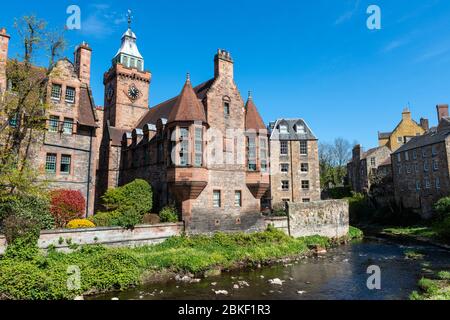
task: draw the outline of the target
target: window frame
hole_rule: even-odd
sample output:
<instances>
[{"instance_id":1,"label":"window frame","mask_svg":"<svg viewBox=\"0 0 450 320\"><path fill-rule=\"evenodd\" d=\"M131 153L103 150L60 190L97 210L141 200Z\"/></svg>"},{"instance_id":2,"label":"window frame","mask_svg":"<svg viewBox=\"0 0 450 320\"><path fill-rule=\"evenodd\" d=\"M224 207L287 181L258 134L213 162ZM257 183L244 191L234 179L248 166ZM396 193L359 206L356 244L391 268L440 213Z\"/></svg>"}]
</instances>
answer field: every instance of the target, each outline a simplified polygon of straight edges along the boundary
<instances>
[{"instance_id":1,"label":"window frame","mask_svg":"<svg viewBox=\"0 0 450 320\"><path fill-rule=\"evenodd\" d=\"M213 190L213 207L216 208L221 208L222 204L221 194L221 190ZM217 199L216 196L216 195L218 195Z\"/></svg>"},{"instance_id":2,"label":"window frame","mask_svg":"<svg viewBox=\"0 0 450 320\"><path fill-rule=\"evenodd\" d=\"M51 100L58 101L62 100L61 99L62 93L62 84L52 83L50 96L51 98ZM58 92L57 92L56 92L55 88L59 88ZM57 93L57 96L55 94Z\"/></svg>"},{"instance_id":3,"label":"window frame","mask_svg":"<svg viewBox=\"0 0 450 320\"><path fill-rule=\"evenodd\" d=\"M288 180L281 180L281 189L282 191L286 191L286 192L290 190L290 181Z\"/></svg>"},{"instance_id":4,"label":"window frame","mask_svg":"<svg viewBox=\"0 0 450 320\"><path fill-rule=\"evenodd\" d=\"M301 186L302 190L310 190L310 181L308 180L302 180L301 182ZM304 186L307 185L307 187Z\"/></svg>"},{"instance_id":5,"label":"window frame","mask_svg":"<svg viewBox=\"0 0 450 320\"><path fill-rule=\"evenodd\" d=\"M55 153L46 153L46 155L45 170L47 174L56 174L57 170L57 154ZM53 169L49 169L49 165L51 165L55 168ZM49 162L50 156L53 160L54 158L54 161Z\"/></svg>"},{"instance_id":6,"label":"window frame","mask_svg":"<svg viewBox=\"0 0 450 320\"><path fill-rule=\"evenodd\" d=\"M76 88L68 86L66 87L65 96L65 102L72 104L75 104L76 98ZM68 98L68 93L70 92L73 91L73 97L71 94L72 99Z\"/></svg>"},{"instance_id":7,"label":"window frame","mask_svg":"<svg viewBox=\"0 0 450 320\"><path fill-rule=\"evenodd\" d=\"M235 190L234 201L234 206L237 207L241 208L242 206L242 191L240 190Z\"/></svg>"},{"instance_id":8,"label":"window frame","mask_svg":"<svg viewBox=\"0 0 450 320\"><path fill-rule=\"evenodd\" d=\"M308 154L308 141L306 140L300 140L299 143L299 151L301 156L307 156Z\"/></svg>"},{"instance_id":9,"label":"window frame","mask_svg":"<svg viewBox=\"0 0 450 320\"><path fill-rule=\"evenodd\" d=\"M303 173L308 173L309 171L309 163L301 163L300 167L300 171ZM304 170L304 167L306 167L306 170Z\"/></svg>"},{"instance_id":10,"label":"window frame","mask_svg":"<svg viewBox=\"0 0 450 320\"><path fill-rule=\"evenodd\" d=\"M280 154L281 156L285 156L289 155L289 146L288 141L284 140L283 140L281 141L280 142Z\"/></svg>"},{"instance_id":11,"label":"window frame","mask_svg":"<svg viewBox=\"0 0 450 320\"><path fill-rule=\"evenodd\" d=\"M67 154L63 154L61 155L60 164L60 174L66 175L70 175L71 174L72 162L72 156ZM66 166L68 166L68 171L63 170L63 165ZM68 163L63 163L65 159L67 160L68 158Z\"/></svg>"},{"instance_id":12,"label":"window frame","mask_svg":"<svg viewBox=\"0 0 450 320\"><path fill-rule=\"evenodd\" d=\"M74 119L72 118L68 118L64 117L64 119L62 127L62 133L65 135L73 135L74 121ZM70 132L69 130L70 128Z\"/></svg>"}]
</instances>

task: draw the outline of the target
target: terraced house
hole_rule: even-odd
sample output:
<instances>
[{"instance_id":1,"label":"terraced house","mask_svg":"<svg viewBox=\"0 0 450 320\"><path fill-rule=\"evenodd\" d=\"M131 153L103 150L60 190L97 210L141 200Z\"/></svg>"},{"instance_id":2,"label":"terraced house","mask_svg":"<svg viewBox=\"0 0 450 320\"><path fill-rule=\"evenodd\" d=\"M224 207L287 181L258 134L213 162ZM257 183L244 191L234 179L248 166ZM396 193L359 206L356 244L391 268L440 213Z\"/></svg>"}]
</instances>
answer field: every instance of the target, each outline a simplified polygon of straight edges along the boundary
<instances>
[{"instance_id":1,"label":"terraced house","mask_svg":"<svg viewBox=\"0 0 450 320\"><path fill-rule=\"evenodd\" d=\"M450 150L450 120L448 112L448 105L437 105L438 126L432 128L424 135L415 137L392 154L391 159L396 202L400 206L414 211L425 218L430 218L432 214L432 206L437 201L450 193L450 180L449 176L450 172L449 162Z\"/></svg>"},{"instance_id":2,"label":"terraced house","mask_svg":"<svg viewBox=\"0 0 450 320\"><path fill-rule=\"evenodd\" d=\"M45 101L49 106L45 114L46 122L44 131L34 134L31 146L28 151L32 164L40 174L41 178L47 180L50 188L80 190L86 199L86 214L92 214L94 206L96 162L98 157L98 137L101 133L101 119L97 113L93 99L90 86L91 49L88 44L83 43L75 49L73 62L66 58L59 60L51 70L33 66L37 73L44 79L46 88ZM1 49L0 54L0 91L14 91L14 84L6 73L6 64L8 60L8 47L10 38L4 28L0 32ZM9 118L9 126L15 126L14 117Z\"/></svg>"}]
</instances>

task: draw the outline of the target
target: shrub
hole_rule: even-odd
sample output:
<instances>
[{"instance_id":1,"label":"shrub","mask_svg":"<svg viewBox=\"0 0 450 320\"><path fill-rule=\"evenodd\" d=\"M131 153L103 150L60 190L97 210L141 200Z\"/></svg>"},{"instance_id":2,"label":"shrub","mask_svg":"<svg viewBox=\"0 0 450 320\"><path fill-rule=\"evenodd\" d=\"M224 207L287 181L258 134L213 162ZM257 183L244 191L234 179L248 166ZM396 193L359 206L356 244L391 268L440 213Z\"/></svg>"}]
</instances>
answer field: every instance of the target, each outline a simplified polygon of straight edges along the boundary
<instances>
[{"instance_id":1,"label":"shrub","mask_svg":"<svg viewBox=\"0 0 450 320\"><path fill-rule=\"evenodd\" d=\"M364 237L363 231L362 231L356 227L350 226L348 236L350 240L353 239L360 239Z\"/></svg>"},{"instance_id":2,"label":"shrub","mask_svg":"<svg viewBox=\"0 0 450 320\"><path fill-rule=\"evenodd\" d=\"M50 212L50 204L48 199L42 196L18 195L13 195L11 196L3 197L0 201L0 222L7 217L11 215L35 220L38 224L40 229L52 229L54 226L54 220Z\"/></svg>"},{"instance_id":3,"label":"shrub","mask_svg":"<svg viewBox=\"0 0 450 320\"><path fill-rule=\"evenodd\" d=\"M143 217L142 221L144 224L148 224L152 225L153 224L159 224L161 222L160 219L159 215L155 214L145 214Z\"/></svg>"},{"instance_id":4,"label":"shrub","mask_svg":"<svg viewBox=\"0 0 450 320\"><path fill-rule=\"evenodd\" d=\"M6 240L8 244L5 256L8 257L14 258L31 259L37 252L37 244L40 234L40 227L38 222L34 219L13 215L9 215L4 221L4 232Z\"/></svg>"},{"instance_id":5,"label":"shrub","mask_svg":"<svg viewBox=\"0 0 450 320\"><path fill-rule=\"evenodd\" d=\"M133 229L136 225L141 223L142 221L142 216L139 212L138 214L137 210L133 207L122 208L123 212L118 216L117 221L117 225L122 227L126 229Z\"/></svg>"},{"instance_id":6,"label":"shrub","mask_svg":"<svg viewBox=\"0 0 450 320\"><path fill-rule=\"evenodd\" d=\"M71 220L80 218L84 215L85 209L85 200L83 196L80 191L70 190L57 190L52 192L51 193L51 213L55 220L55 225L60 228L64 227Z\"/></svg>"},{"instance_id":7,"label":"shrub","mask_svg":"<svg viewBox=\"0 0 450 320\"><path fill-rule=\"evenodd\" d=\"M445 197L441 199L434 205L434 210L435 210L438 216L437 218L439 219L443 219L450 216L450 197Z\"/></svg>"},{"instance_id":8,"label":"shrub","mask_svg":"<svg viewBox=\"0 0 450 320\"><path fill-rule=\"evenodd\" d=\"M176 208L173 206L166 206L161 210L159 215L160 217L160 221L164 223L165 222L167 222L174 223L179 221L178 216L178 214Z\"/></svg>"},{"instance_id":9,"label":"shrub","mask_svg":"<svg viewBox=\"0 0 450 320\"><path fill-rule=\"evenodd\" d=\"M128 184L123 186L108 190L102 198L103 204L108 211L116 211L122 212L128 210L128 208L133 207L137 213L142 215L150 212L152 208L152 190L150 185L144 180L138 179Z\"/></svg>"},{"instance_id":10,"label":"shrub","mask_svg":"<svg viewBox=\"0 0 450 320\"><path fill-rule=\"evenodd\" d=\"M88 220L95 224L98 227L111 227L118 226L118 218L120 217L121 213L116 211L112 211L110 212L99 212L92 216L88 218Z\"/></svg>"},{"instance_id":11,"label":"shrub","mask_svg":"<svg viewBox=\"0 0 450 320\"><path fill-rule=\"evenodd\" d=\"M441 221L437 222L433 225L433 228L437 233L439 237L445 240L450 240L450 216L445 218Z\"/></svg>"},{"instance_id":12,"label":"shrub","mask_svg":"<svg viewBox=\"0 0 450 320\"><path fill-rule=\"evenodd\" d=\"M73 229L88 228L95 228L95 224L89 220L87 219L74 219L76 220L72 220L68 223L66 227L69 229Z\"/></svg>"}]
</instances>

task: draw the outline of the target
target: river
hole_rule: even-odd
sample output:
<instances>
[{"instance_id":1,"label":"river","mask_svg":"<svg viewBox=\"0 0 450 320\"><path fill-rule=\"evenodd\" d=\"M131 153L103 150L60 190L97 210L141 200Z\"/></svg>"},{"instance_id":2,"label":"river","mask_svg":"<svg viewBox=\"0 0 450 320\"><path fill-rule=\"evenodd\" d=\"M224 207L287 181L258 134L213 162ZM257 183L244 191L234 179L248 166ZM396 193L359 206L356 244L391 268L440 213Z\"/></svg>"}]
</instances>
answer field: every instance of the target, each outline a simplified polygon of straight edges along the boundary
<instances>
[{"instance_id":1,"label":"river","mask_svg":"<svg viewBox=\"0 0 450 320\"><path fill-rule=\"evenodd\" d=\"M239 299L262 300L280 299L313 300L356 299L373 300L396 299L407 299L412 291L417 290L417 282L423 276L428 274L433 270L450 270L450 252L430 245L404 241L395 241L375 238L371 238L330 249L325 255L303 259L291 264L280 264L253 270L240 270L201 280L199 283L181 283L174 280L163 283L143 285L121 292L115 292L91 297L87 299L109 299L116 297L122 300L191 299L195 300L208 299ZM379 266L381 271L381 290L369 290L366 284L368 277L367 268L372 265ZM414 260L405 258L405 253L408 249L424 254L423 259ZM276 278L284 281L282 285L270 284L269 280ZM228 295L215 293L220 290L226 290ZM239 281L241 281L239 288L233 288Z\"/></svg>"}]
</instances>

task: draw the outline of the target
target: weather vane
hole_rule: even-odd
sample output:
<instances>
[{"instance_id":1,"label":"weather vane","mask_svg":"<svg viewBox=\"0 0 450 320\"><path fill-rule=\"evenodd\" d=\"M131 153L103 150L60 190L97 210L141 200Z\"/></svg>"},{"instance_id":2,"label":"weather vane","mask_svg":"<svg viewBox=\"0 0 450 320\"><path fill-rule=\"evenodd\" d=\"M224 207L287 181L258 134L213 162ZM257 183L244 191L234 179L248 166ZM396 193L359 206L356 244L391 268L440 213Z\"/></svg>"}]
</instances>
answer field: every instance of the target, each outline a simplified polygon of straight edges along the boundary
<instances>
[{"instance_id":1,"label":"weather vane","mask_svg":"<svg viewBox=\"0 0 450 320\"><path fill-rule=\"evenodd\" d=\"M132 17L132 12L129 8L128 11L128 15L127 13L128 21L128 28L131 28L131 24L133 16Z\"/></svg>"}]
</instances>

